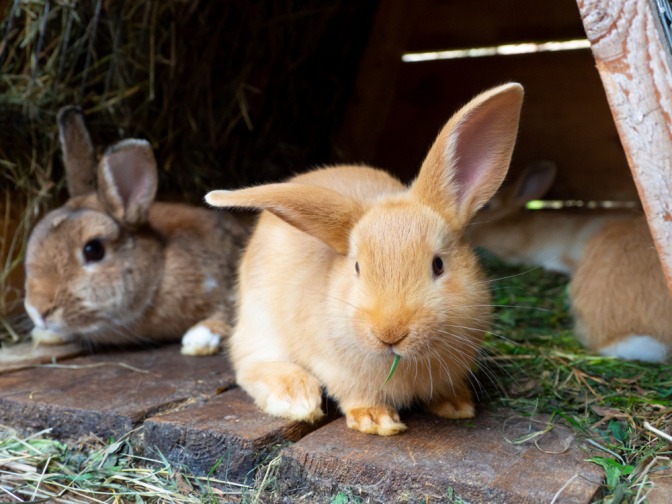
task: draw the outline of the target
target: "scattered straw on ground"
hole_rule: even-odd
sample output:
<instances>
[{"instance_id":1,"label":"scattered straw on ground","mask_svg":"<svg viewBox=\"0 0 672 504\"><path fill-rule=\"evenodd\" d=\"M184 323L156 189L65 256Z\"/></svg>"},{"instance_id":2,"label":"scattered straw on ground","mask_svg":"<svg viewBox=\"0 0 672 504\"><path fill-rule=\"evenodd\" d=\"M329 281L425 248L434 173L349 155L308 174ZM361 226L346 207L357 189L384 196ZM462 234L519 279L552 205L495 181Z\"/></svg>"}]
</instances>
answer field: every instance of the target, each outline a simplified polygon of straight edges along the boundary
<instances>
[{"instance_id":1,"label":"scattered straw on ground","mask_svg":"<svg viewBox=\"0 0 672 504\"><path fill-rule=\"evenodd\" d=\"M643 502L652 485L650 480L665 469L668 479L672 469L672 445L668 437L672 432L672 365L631 362L592 354L581 347L572 333L572 321L568 311L566 291L567 279L561 275L547 273L538 268L533 269L508 267L488 255L486 262L492 275L496 321L493 333L488 339L483 364L483 382L494 384L495 392L486 388L494 404L508 407L527 415L542 413L551 415L552 423L568 427L593 450L590 460L604 468L606 479L604 502Z\"/></svg>"}]
</instances>

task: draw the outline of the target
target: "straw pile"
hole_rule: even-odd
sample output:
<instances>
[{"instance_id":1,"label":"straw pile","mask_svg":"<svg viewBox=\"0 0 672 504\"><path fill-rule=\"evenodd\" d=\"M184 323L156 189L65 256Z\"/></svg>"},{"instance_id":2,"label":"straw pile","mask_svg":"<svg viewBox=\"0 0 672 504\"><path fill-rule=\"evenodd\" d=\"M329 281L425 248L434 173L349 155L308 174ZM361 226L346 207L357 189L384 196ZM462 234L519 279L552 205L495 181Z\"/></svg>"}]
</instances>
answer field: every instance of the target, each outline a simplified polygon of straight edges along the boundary
<instances>
[{"instance_id":1,"label":"straw pile","mask_svg":"<svg viewBox=\"0 0 672 504\"><path fill-rule=\"evenodd\" d=\"M232 0L209 2L194 0L12 0L0 3L0 153L0 252L3 292L0 319L9 311L10 272L20 288L21 276L15 267L20 261L26 231L41 212L64 199L63 170L58 157L55 115L60 106L77 103L85 111L94 142L102 147L122 137L146 137L154 147L160 167L160 190L164 198L200 202L206 190L276 179L334 159L332 140L351 90L377 1L343 3L337 0L267 1Z\"/></svg>"}]
</instances>

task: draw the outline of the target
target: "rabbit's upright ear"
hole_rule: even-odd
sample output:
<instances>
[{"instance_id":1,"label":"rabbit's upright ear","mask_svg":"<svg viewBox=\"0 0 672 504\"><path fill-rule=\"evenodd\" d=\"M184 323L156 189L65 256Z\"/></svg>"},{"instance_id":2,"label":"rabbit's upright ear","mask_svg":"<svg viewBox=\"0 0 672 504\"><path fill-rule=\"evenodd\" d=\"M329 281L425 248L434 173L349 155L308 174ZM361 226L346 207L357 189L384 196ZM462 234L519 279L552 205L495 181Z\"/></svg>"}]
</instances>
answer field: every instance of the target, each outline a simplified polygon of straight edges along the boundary
<instances>
[{"instance_id":1,"label":"rabbit's upright ear","mask_svg":"<svg viewBox=\"0 0 672 504\"><path fill-rule=\"evenodd\" d=\"M208 193L205 199L211 205L221 207L231 207L267 210L291 225L319 239L341 254L348 252L350 231L365 211L363 204L328 188L292 183L276 183L231 191L219 190Z\"/></svg>"},{"instance_id":2,"label":"rabbit's upright ear","mask_svg":"<svg viewBox=\"0 0 672 504\"><path fill-rule=\"evenodd\" d=\"M461 228L465 227L476 211L482 207L498 189L506 175L516 139L523 95L523 87L516 83L508 83L480 94L456 113L442 129L424 161L417 179L411 187L411 191L418 199L446 217L448 221Z\"/></svg>"},{"instance_id":3,"label":"rabbit's upright ear","mask_svg":"<svg viewBox=\"0 0 672 504\"><path fill-rule=\"evenodd\" d=\"M541 198L548 192L555 181L557 173L557 166L552 161L541 161L529 165L524 169L514 184L515 191L514 196L514 202L517 207L524 207L528 201Z\"/></svg>"},{"instance_id":4,"label":"rabbit's upright ear","mask_svg":"<svg viewBox=\"0 0 672 504\"><path fill-rule=\"evenodd\" d=\"M156 195L158 180L156 161L150 144L146 140L128 139L117 143L106 150L100 162L98 173L98 195L107 212L120 222L133 226L146 222L150 206L154 201Z\"/></svg>"},{"instance_id":5,"label":"rabbit's upright ear","mask_svg":"<svg viewBox=\"0 0 672 504\"><path fill-rule=\"evenodd\" d=\"M96 169L97 165L95 151L80 108L73 106L66 106L59 110L57 116L60 143L66 175L67 188L70 196L77 196L95 191L96 185Z\"/></svg>"}]
</instances>

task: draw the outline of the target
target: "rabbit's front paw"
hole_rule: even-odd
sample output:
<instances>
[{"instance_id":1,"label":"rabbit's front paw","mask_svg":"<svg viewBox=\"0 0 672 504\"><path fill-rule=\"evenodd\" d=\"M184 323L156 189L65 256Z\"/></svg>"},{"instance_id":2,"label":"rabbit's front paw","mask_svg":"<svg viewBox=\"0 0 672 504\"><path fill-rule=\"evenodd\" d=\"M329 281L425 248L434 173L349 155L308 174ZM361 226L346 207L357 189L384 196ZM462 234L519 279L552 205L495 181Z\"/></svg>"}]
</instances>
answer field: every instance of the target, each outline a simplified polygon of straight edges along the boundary
<instances>
[{"instance_id":1,"label":"rabbit's front paw","mask_svg":"<svg viewBox=\"0 0 672 504\"><path fill-rule=\"evenodd\" d=\"M448 400L438 401L429 405L429 411L440 417L452 419L464 419L473 418L475 415L475 410L473 402L469 399L454 399L452 400Z\"/></svg>"},{"instance_id":2,"label":"rabbit's front paw","mask_svg":"<svg viewBox=\"0 0 672 504\"><path fill-rule=\"evenodd\" d=\"M219 352L221 336L215 333L209 328L200 324L193 327L186 332L182 339L182 345L181 352L183 355L198 356L211 355Z\"/></svg>"},{"instance_id":3,"label":"rabbit's front paw","mask_svg":"<svg viewBox=\"0 0 672 504\"><path fill-rule=\"evenodd\" d=\"M374 406L372 407L359 407L346 410L346 421L349 428L370 434L375 434L383 436L389 436L399 434L407 429L406 425L400 422L400 418L397 411L391 408L383 406Z\"/></svg>"},{"instance_id":4,"label":"rabbit's front paw","mask_svg":"<svg viewBox=\"0 0 672 504\"><path fill-rule=\"evenodd\" d=\"M285 362L260 362L245 369L237 378L239 383L255 400L258 406L267 413L271 415L289 419L314 423L320 420L324 415L321 407L322 399L321 386L317 379L300 367L294 364Z\"/></svg>"}]
</instances>

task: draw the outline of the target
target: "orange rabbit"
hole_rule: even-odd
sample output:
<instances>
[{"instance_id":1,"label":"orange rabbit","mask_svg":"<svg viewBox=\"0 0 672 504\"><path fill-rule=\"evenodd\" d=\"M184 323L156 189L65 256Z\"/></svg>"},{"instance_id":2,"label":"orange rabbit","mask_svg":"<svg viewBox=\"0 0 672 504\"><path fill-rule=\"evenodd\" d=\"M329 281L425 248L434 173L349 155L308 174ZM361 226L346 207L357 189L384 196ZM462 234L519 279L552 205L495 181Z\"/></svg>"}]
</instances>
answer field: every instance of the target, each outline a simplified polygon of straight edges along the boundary
<instances>
[{"instance_id":1,"label":"orange rabbit","mask_svg":"<svg viewBox=\"0 0 672 504\"><path fill-rule=\"evenodd\" d=\"M468 381L490 318L489 288L470 245L463 238L464 230L475 212L491 198L506 175L515 141L523 95L522 87L515 83L498 87L476 97L449 120L425 158L417 178L408 188L383 171L361 166L340 166L312 171L285 182L232 191L214 191L205 196L210 205L264 209L240 265L238 320L229 344L238 383L253 397L260 408L272 415L314 422L321 418L321 386L338 401L350 428L372 434L393 435L406 430L397 410L420 401L437 415L449 418L473 417L474 405ZM395 356L402 356L391 380L382 387Z\"/></svg>"}]
</instances>

